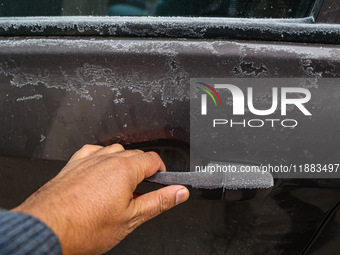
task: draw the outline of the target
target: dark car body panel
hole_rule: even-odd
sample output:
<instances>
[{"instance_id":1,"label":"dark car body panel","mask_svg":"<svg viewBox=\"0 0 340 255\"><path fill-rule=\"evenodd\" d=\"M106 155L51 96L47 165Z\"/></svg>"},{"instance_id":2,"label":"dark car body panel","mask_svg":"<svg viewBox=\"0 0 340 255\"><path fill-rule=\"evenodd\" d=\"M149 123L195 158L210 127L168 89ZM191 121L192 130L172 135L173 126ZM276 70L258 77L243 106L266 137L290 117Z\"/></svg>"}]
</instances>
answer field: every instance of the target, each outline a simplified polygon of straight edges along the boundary
<instances>
[{"instance_id":1,"label":"dark car body panel","mask_svg":"<svg viewBox=\"0 0 340 255\"><path fill-rule=\"evenodd\" d=\"M189 144L189 78L194 77L253 77L262 78L263 84L255 89L264 89L267 85L272 86L274 81L266 78L296 77L301 78L337 78L340 74L340 48L336 45L303 45L276 43L249 42L213 40L196 41L190 40L120 39L7 39L2 42L0 72L2 83L2 105L1 112L6 124L1 127L2 144L0 149L3 155L10 154L42 159L65 160L84 143L96 143L105 144L116 142L131 144L159 139L178 140ZM273 163L295 162L300 159L307 160L313 156L314 163L324 163L336 161L339 155L339 146L336 142L340 131L336 124L339 111L335 97L328 96L337 92L337 85L331 87L319 88L313 93L314 100L320 105L313 111L324 117L309 130L280 132L273 130L263 133L247 129L237 130L229 142L234 152L228 154L231 162L251 161L265 163L270 159L279 158L268 162ZM268 137L275 140L277 151L269 144ZM332 102L332 113L325 105ZM251 137L263 137L252 142ZM243 152L245 147L249 151L248 155ZM310 90L315 85L310 84Z\"/></svg>"}]
</instances>

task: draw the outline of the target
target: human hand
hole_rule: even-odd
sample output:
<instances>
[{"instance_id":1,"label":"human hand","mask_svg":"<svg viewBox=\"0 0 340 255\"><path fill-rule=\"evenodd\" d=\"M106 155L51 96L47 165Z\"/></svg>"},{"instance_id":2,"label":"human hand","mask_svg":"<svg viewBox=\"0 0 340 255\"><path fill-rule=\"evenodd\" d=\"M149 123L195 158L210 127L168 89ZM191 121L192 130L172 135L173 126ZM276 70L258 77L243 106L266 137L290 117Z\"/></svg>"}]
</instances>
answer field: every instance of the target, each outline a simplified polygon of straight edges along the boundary
<instances>
[{"instance_id":1,"label":"human hand","mask_svg":"<svg viewBox=\"0 0 340 255\"><path fill-rule=\"evenodd\" d=\"M159 155L154 152L145 152L138 150L125 150L119 143L106 147L87 145L75 153L67 164L56 177L47 183L13 211L27 213L45 222L56 234L59 238L64 254L98 254L106 252L116 245L131 232L141 224L178 204L188 200L189 192L185 187L177 185L167 187L140 196L133 194L138 184L158 171L166 171L165 166Z\"/></svg>"}]
</instances>

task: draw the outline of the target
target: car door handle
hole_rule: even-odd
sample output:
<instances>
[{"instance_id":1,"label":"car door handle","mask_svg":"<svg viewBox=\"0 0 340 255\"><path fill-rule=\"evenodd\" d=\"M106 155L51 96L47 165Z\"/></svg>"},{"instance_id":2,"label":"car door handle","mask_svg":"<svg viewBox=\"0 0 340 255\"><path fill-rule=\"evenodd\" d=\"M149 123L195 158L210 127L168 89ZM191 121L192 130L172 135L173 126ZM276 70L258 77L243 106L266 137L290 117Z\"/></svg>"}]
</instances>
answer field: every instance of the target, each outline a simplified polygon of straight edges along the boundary
<instances>
[{"instance_id":1,"label":"car door handle","mask_svg":"<svg viewBox=\"0 0 340 255\"><path fill-rule=\"evenodd\" d=\"M237 200L247 200L263 196L263 194L267 194L274 184L274 180L272 174L268 172L257 171L249 172L242 172L241 170L244 165L238 164L240 165L234 165L236 170L235 172L170 172L171 171L163 172L158 172L154 175L146 179L145 182L152 183L159 187L161 186L174 185L183 185L189 188L191 193L191 197L207 199L218 199L230 201L234 201L233 197L237 194ZM219 164L221 163L212 163L208 165ZM256 170L256 167L251 168Z\"/></svg>"}]
</instances>

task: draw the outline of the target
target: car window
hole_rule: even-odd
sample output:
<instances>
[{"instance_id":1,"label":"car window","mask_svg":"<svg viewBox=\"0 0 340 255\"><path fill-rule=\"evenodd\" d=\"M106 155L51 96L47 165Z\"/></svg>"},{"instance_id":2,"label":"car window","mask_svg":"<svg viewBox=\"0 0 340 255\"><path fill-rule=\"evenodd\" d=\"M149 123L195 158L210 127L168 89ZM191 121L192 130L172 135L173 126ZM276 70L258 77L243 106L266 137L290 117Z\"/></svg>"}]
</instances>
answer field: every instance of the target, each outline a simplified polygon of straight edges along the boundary
<instances>
[{"instance_id":1,"label":"car window","mask_svg":"<svg viewBox=\"0 0 340 255\"><path fill-rule=\"evenodd\" d=\"M96 16L176 16L199 17L228 17L251 18L302 18L311 16L314 8L321 0L0 0L0 16L4 17L43 16L85 16L89 15Z\"/></svg>"}]
</instances>

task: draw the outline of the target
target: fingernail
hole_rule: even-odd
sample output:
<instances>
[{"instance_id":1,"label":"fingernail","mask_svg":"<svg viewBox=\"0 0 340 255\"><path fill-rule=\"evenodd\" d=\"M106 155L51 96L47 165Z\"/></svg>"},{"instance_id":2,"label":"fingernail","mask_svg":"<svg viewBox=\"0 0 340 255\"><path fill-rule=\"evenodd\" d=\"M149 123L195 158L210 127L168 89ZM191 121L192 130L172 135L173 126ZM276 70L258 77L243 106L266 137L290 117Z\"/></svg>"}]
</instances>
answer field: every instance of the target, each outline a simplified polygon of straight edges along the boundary
<instances>
[{"instance_id":1,"label":"fingernail","mask_svg":"<svg viewBox=\"0 0 340 255\"><path fill-rule=\"evenodd\" d=\"M183 188L184 189L179 189L181 190L177 191L176 196L176 205L180 204L181 203L182 203L188 199L189 195L189 194L188 190Z\"/></svg>"}]
</instances>

